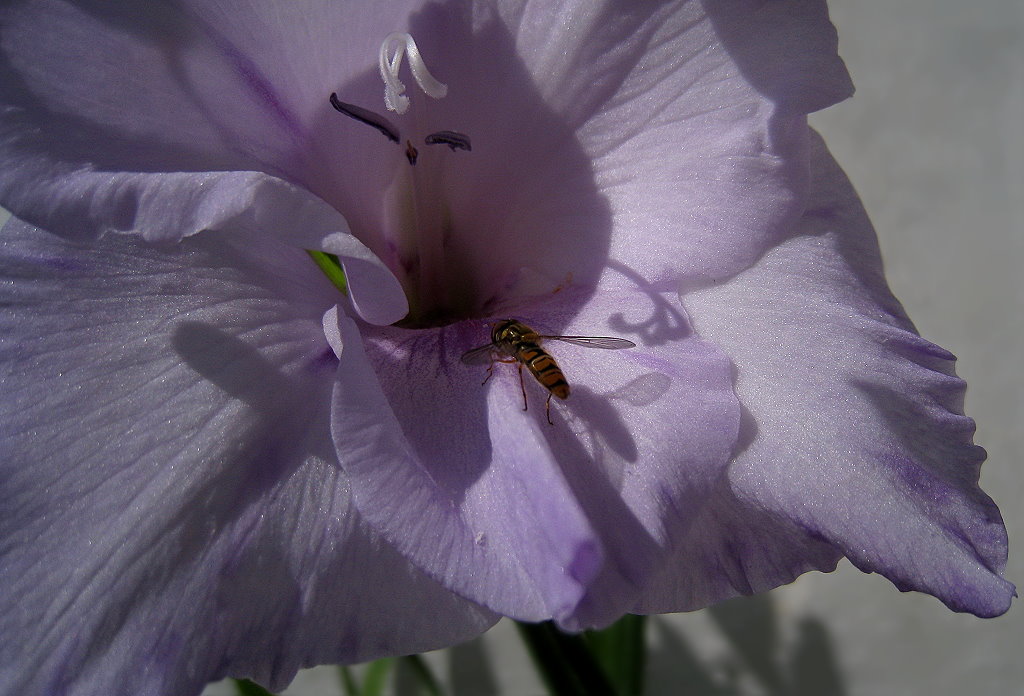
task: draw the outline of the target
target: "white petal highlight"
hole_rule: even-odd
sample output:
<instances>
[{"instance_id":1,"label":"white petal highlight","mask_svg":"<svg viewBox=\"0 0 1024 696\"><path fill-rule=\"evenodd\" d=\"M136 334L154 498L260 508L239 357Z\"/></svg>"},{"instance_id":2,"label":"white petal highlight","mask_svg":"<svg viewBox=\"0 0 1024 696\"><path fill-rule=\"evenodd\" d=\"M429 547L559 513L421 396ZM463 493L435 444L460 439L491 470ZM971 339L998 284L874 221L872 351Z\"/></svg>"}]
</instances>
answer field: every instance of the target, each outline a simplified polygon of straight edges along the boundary
<instances>
[{"instance_id":1,"label":"white petal highlight","mask_svg":"<svg viewBox=\"0 0 1024 696\"><path fill-rule=\"evenodd\" d=\"M339 310L337 304L325 312L322 319L322 323L326 339L334 353L336 358L340 359L343 351L343 341L339 327L339 320L338 316Z\"/></svg>"}]
</instances>

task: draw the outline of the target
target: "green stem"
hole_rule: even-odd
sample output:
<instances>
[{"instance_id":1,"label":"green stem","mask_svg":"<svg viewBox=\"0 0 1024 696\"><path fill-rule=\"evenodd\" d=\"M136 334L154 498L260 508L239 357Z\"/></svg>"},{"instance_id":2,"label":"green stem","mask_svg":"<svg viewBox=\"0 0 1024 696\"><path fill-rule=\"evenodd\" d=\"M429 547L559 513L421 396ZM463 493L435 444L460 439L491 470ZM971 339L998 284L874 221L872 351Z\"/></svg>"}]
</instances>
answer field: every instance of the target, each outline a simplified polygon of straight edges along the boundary
<instances>
[{"instance_id":1,"label":"green stem","mask_svg":"<svg viewBox=\"0 0 1024 696\"><path fill-rule=\"evenodd\" d=\"M342 293L347 294L347 280L337 256L320 251L310 250L306 250L308 254L327 277Z\"/></svg>"},{"instance_id":2,"label":"green stem","mask_svg":"<svg viewBox=\"0 0 1024 696\"><path fill-rule=\"evenodd\" d=\"M616 691L589 650L582 637L563 633L551 622L531 624L517 622L516 625L541 676L550 693L554 696L615 696Z\"/></svg>"},{"instance_id":3,"label":"green stem","mask_svg":"<svg viewBox=\"0 0 1024 696\"><path fill-rule=\"evenodd\" d=\"M645 638L646 616L626 615L610 627L599 631L588 631L583 634L584 639L619 693L630 696L637 696L643 693L646 658L646 647Z\"/></svg>"},{"instance_id":4,"label":"green stem","mask_svg":"<svg viewBox=\"0 0 1024 696\"><path fill-rule=\"evenodd\" d=\"M245 679L236 679L233 680L236 691L239 696L273 696L273 694L251 680Z\"/></svg>"},{"instance_id":5,"label":"green stem","mask_svg":"<svg viewBox=\"0 0 1024 696\"><path fill-rule=\"evenodd\" d=\"M387 657L379 659L369 664L364 676L362 692L362 696L380 696L383 692L386 685L394 664L394 658Z\"/></svg>"},{"instance_id":6,"label":"green stem","mask_svg":"<svg viewBox=\"0 0 1024 696\"><path fill-rule=\"evenodd\" d=\"M429 666L421 656L417 654L413 654L401 658L407 667L409 667L418 680L420 684L430 696L443 696L443 692L440 685Z\"/></svg>"},{"instance_id":7,"label":"green stem","mask_svg":"<svg viewBox=\"0 0 1024 696\"><path fill-rule=\"evenodd\" d=\"M339 668L339 674L342 686L345 696L360 696L360 690L350 668L346 665L341 665Z\"/></svg>"}]
</instances>

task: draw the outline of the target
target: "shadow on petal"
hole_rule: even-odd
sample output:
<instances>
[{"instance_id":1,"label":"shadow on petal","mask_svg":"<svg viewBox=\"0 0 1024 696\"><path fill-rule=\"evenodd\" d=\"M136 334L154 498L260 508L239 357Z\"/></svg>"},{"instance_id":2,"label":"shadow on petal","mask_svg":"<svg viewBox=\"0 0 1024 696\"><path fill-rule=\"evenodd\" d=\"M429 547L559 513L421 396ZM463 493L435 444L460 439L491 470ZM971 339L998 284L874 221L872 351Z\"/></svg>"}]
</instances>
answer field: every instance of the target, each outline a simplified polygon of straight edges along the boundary
<instances>
[{"instance_id":1,"label":"shadow on petal","mask_svg":"<svg viewBox=\"0 0 1024 696\"><path fill-rule=\"evenodd\" d=\"M434 73L449 85L449 95L439 101L414 93L408 114L390 117L404 139L420 146L416 166L407 163L404 147L386 141L373 129L340 115L329 105L327 92L312 128L319 157L310 187L345 216L354 234L377 254L404 285L414 311L402 326L431 327L473 317L509 315L525 303L529 285L539 292L550 292L571 275L579 285L589 290L606 265L612 230L611 208L596 183L593 158L581 146L577 131L545 100L503 21L483 6L471 9L460 3L433 3L410 18L410 29ZM382 85L373 56L367 56L365 72L337 89L340 100L382 112ZM473 139L471 153L421 145L428 132L452 128Z\"/></svg>"},{"instance_id":2,"label":"shadow on petal","mask_svg":"<svg viewBox=\"0 0 1024 696\"><path fill-rule=\"evenodd\" d=\"M711 0L700 0L716 31L719 39L751 85L779 106L784 112L804 114L825 108L852 95L853 85L844 65L837 52L837 35L829 20L826 2L744 2L722 3Z\"/></svg>"},{"instance_id":3,"label":"shadow on petal","mask_svg":"<svg viewBox=\"0 0 1024 696\"><path fill-rule=\"evenodd\" d=\"M243 514L248 506L262 501L266 493L291 476L304 461L314 457L324 461L334 461L334 451L312 449L312 444L328 442L325 438L305 437L304 433L319 426L327 428L324 404L310 398L297 382L292 382L255 348L217 327L199 322L187 321L177 325L172 338L172 346L186 364L228 395L245 403L256 416L244 432L224 434L224 455L233 462L222 467L222 473L205 484L206 492L196 492L195 499L201 501L208 515L189 516L200 523L220 528ZM301 448L310 448L299 456L292 454Z\"/></svg>"},{"instance_id":4,"label":"shadow on petal","mask_svg":"<svg viewBox=\"0 0 1024 696\"><path fill-rule=\"evenodd\" d=\"M407 440L421 463L458 505L492 460L492 445L487 426L486 388L480 384L487 372L482 369L471 369L458 360L466 345L478 339L472 338L473 328L463 323L426 330L411 330L392 327L362 327L367 356Z\"/></svg>"},{"instance_id":5,"label":"shadow on petal","mask_svg":"<svg viewBox=\"0 0 1024 696\"><path fill-rule=\"evenodd\" d=\"M621 400L634 406L647 406L658 400L670 388L671 378L662 372L650 372L640 376L623 386L604 395L608 400Z\"/></svg>"},{"instance_id":6,"label":"shadow on petal","mask_svg":"<svg viewBox=\"0 0 1024 696\"><path fill-rule=\"evenodd\" d=\"M615 331L631 336L636 336L643 345L658 345L684 339L693 333L689 321L680 308L675 307L665 294L670 293L674 299L676 287L658 287L650 283L637 271L622 262L609 260L608 267L620 273L628 282L634 292L638 291L647 297L651 304L651 315L642 321L630 321L621 313L612 314L607 322Z\"/></svg>"}]
</instances>

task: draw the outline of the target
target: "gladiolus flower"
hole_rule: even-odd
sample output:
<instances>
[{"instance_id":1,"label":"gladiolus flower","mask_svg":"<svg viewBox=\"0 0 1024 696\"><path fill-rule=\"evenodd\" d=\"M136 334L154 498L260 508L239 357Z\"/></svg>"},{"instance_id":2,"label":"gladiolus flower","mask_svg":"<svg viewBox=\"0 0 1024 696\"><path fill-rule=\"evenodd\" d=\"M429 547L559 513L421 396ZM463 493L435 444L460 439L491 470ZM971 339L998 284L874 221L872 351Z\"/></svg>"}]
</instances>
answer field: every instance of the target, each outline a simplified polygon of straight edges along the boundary
<instances>
[{"instance_id":1,"label":"gladiolus flower","mask_svg":"<svg viewBox=\"0 0 1024 696\"><path fill-rule=\"evenodd\" d=\"M196 693L211 678L246 675L279 688L302 666L419 651L476 636L502 615L528 621L553 619L567 631L606 625L623 614L679 611L778 586L811 569L831 570L842 556L904 588L933 594L953 609L990 617L1007 610L1014 587L1001 578L1007 543L997 509L976 484L984 452L974 444L951 354L919 337L884 283L873 231L842 173L806 125L806 115L852 92L822 3L662 3L178 2L142 5L39 0L2 9L3 93L0 200L15 215L2 234L3 686L7 693ZM572 391L545 410L545 387L510 364L464 365L461 356L491 339L489 322L515 317L545 335L619 336L637 347L613 351L548 341ZM319 271L306 251L332 255L344 274L345 295Z\"/></svg>"}]
</instances>

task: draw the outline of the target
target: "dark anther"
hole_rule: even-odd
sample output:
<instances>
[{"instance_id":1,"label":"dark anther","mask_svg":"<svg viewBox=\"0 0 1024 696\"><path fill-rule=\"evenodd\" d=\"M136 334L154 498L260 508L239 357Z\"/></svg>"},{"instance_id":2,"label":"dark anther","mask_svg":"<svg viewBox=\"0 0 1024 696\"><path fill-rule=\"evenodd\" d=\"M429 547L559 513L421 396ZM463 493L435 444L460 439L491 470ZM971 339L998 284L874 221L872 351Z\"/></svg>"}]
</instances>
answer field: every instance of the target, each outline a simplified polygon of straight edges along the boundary
<instances>
[{"instance_id":1,"label":"dark anther","mask_svg":"<svg viewBox=\"0 0 1024 696\"><path fill-rule=\"evenodd\" d=\"M330 104L338 111L354 119L370 126L378 130L393 142L400 143L399 131L393 124L383 117L366 109L340 101L334 92L330 96Z\"/></svg>"},{"instance_id":2,"label":"dark anther","mask_svg":"<svg viewBox=\"0 0 1024 696\"><path fill-rule=\"evenodd\" d=\"M446 144L453 150L460 149L471 151L471 146L469 137L461 133L444 130L426 136L425 143L429 145L440 144Z\"/></svg>"},{"instance_id":3,"label":"dark anther","mask_svg":"<svg viewBox=\"0 0 1024 696\"><path fill-rule=\"evenodd\" d=\"M418 151L413 145L412 147L411 141L407 140L406 156L410 164L411 165L415 165L417 160L418 155Z\"/></svg>"}]
</instances>

